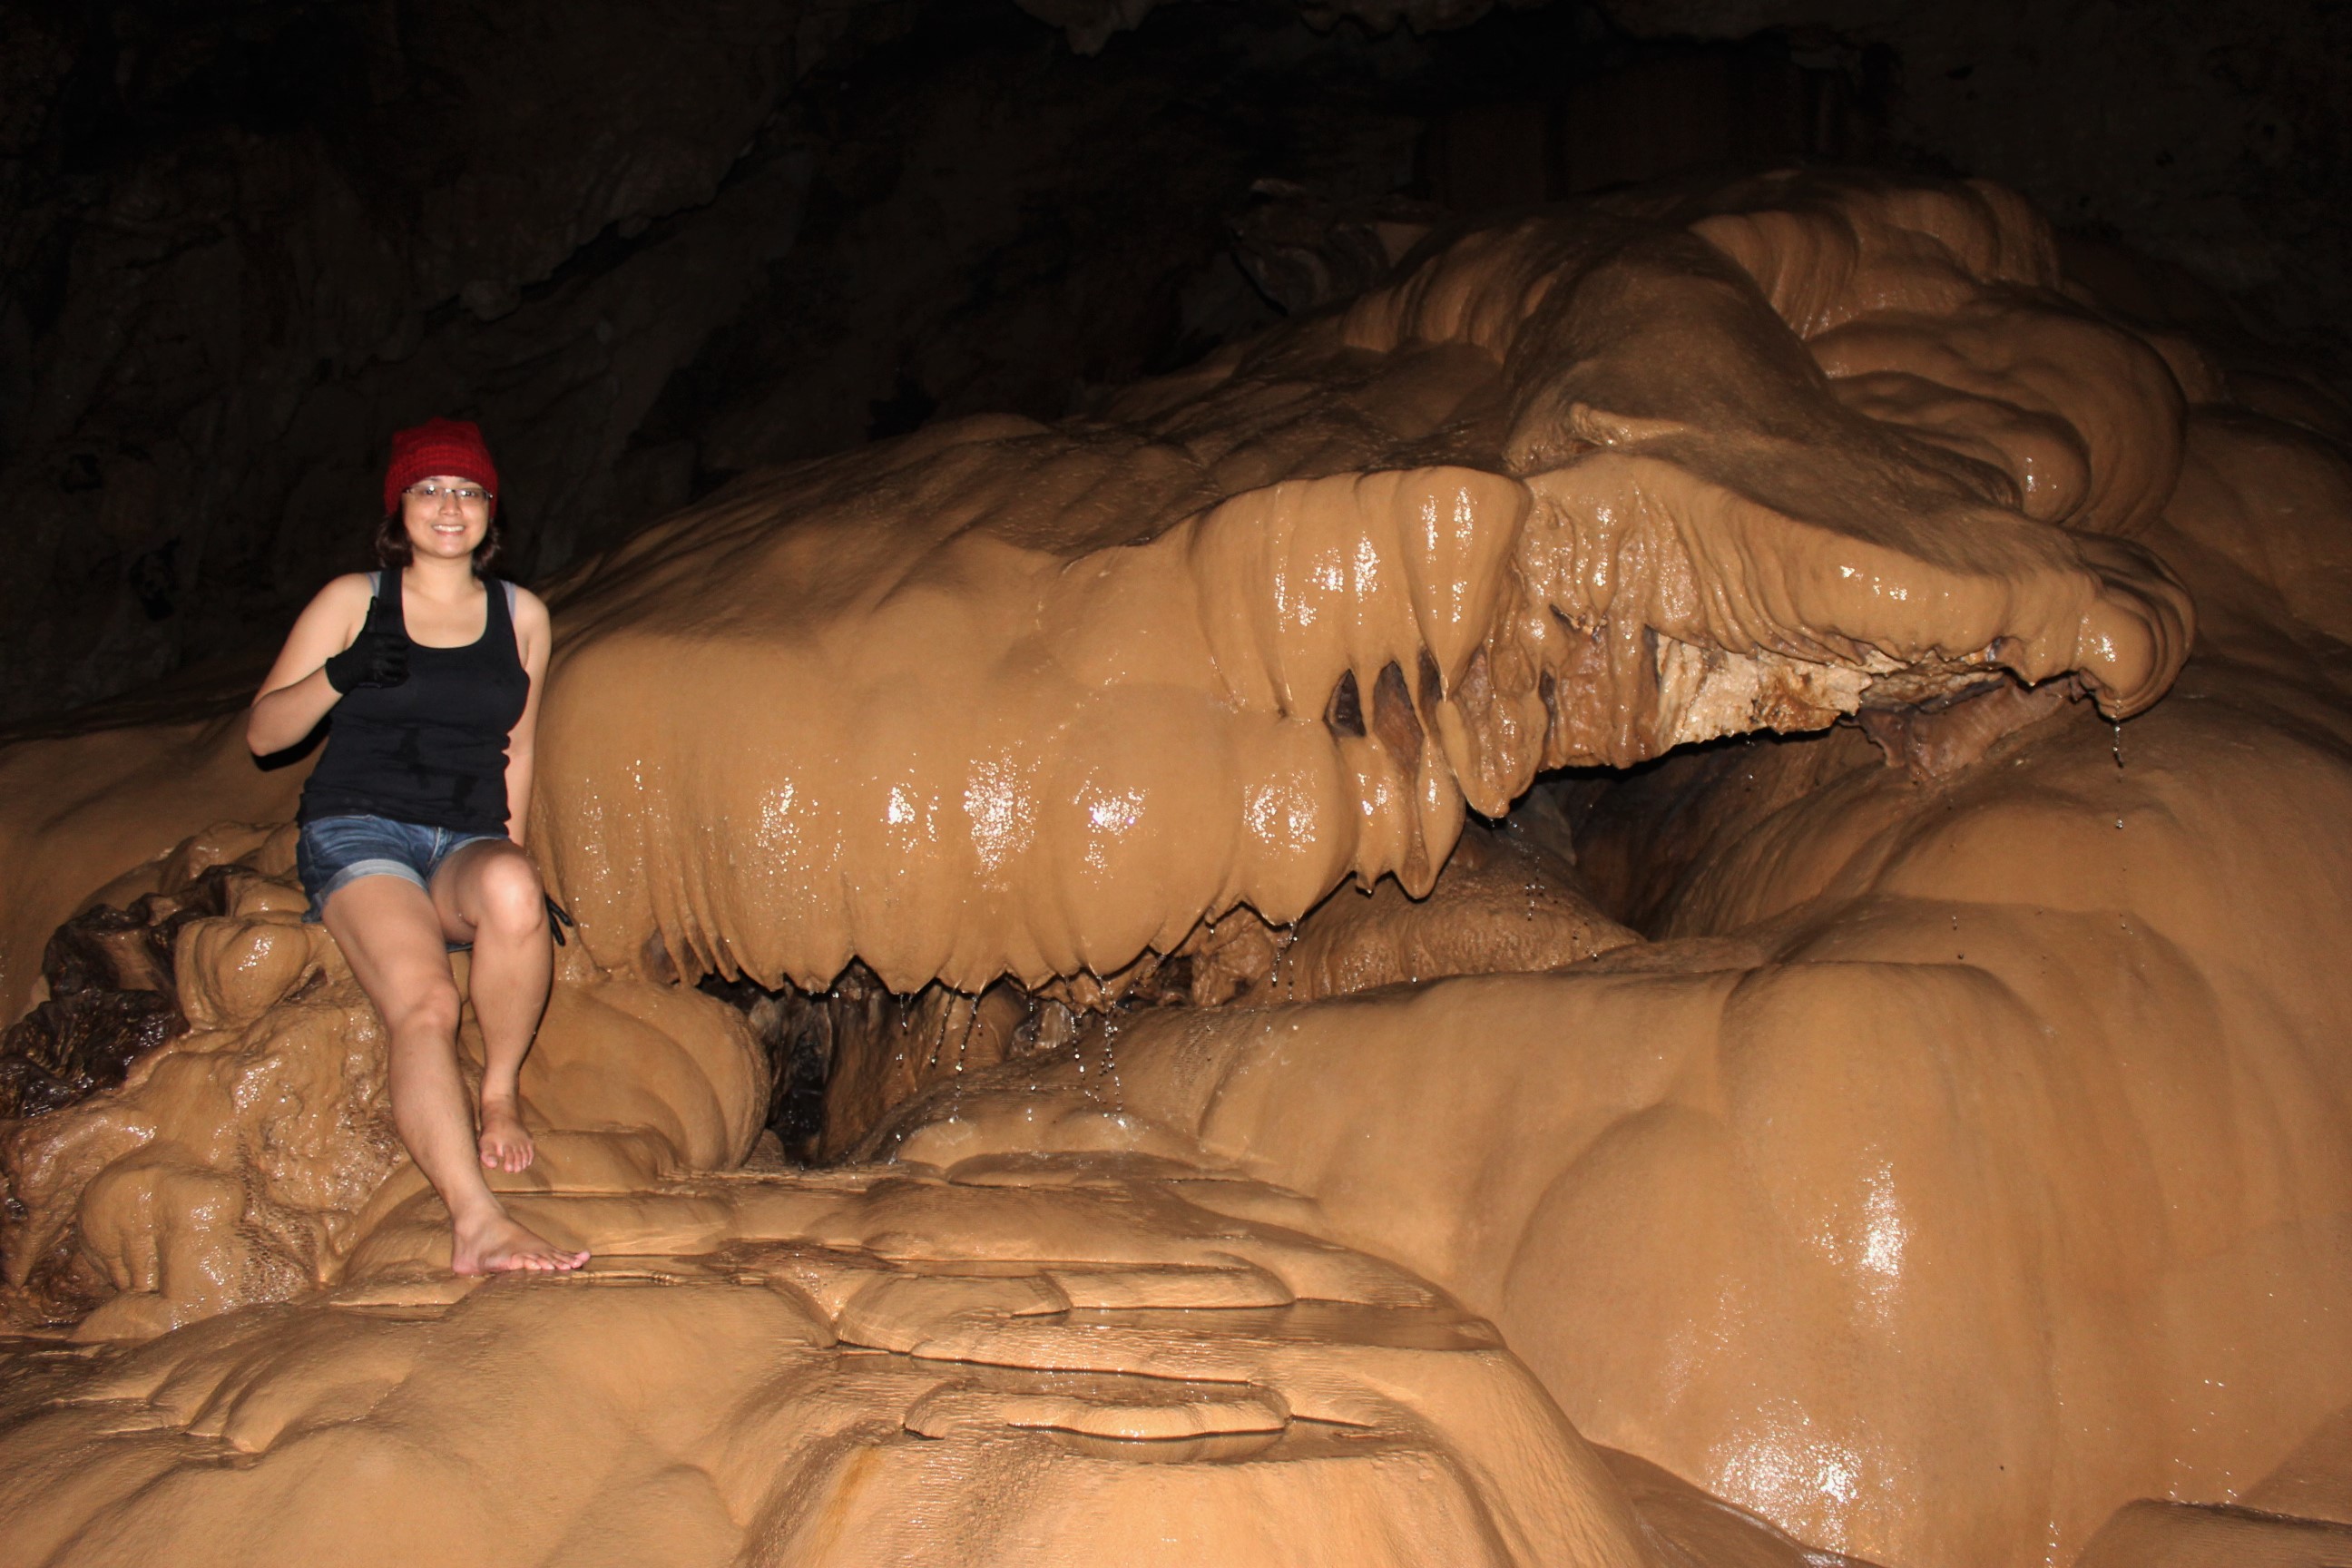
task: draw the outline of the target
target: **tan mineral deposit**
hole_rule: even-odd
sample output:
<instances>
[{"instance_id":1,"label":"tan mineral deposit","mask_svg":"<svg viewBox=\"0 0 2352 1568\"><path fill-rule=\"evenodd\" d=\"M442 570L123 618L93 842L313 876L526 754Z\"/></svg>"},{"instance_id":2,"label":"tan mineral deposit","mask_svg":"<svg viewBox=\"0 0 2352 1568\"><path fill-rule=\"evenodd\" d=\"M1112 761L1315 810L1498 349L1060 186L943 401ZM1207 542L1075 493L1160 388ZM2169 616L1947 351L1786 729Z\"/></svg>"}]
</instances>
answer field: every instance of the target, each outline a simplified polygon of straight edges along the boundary
<instances>
[{"instance_id":1,"label":"tan mineral deposit","mask_svg":"<svg viewBox=\"0 0 2352 1568\"><path fill-rule=\"evenodd\" d=\"M455 1278L444 1215L390 1130L378 1022L290 879L294 769L253 767L232 692L0 748L0 1012L7 1016L0 1564L2315 1564L2352 1559L2352 429L2323 390L2149 313L2119 259L2072 258L2023 201L1989 184L1783 174L1705 191L1621 195L1409 242L1385 285L1056 424L973 418L738 483L558 581L530 847L578 927L522 1085L541 1156L503 1184L526 1224L595 1257L577 1276ZM795 1163L763 1132L783 1035L821 1043L830 1073L819 1163Z\"/></svg>"}]
</instances>

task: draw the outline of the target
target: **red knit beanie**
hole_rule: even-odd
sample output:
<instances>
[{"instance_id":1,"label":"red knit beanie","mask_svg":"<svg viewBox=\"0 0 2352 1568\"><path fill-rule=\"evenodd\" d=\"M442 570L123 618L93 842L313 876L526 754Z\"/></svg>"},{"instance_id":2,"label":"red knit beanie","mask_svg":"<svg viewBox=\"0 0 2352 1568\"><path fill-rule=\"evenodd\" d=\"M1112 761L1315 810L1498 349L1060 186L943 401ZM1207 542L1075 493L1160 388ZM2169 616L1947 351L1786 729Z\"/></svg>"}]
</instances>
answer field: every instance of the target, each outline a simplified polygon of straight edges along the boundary
<instances>
[{"instance_id":1,"label":"red knit beanie","mask_svg":"<svg viewBox=\"0 0 2352 1568\"><path fill-rule=\"evenodd\" d=\"M497 470L477 424L436 417L420 426L396 432L393 439L391 456L384 481L384 505L387 517L399 510L403 491L425 479L445 475L472 480L492 493L491 510L495 511L499 483Z\"/></svg>"}]
</instances>

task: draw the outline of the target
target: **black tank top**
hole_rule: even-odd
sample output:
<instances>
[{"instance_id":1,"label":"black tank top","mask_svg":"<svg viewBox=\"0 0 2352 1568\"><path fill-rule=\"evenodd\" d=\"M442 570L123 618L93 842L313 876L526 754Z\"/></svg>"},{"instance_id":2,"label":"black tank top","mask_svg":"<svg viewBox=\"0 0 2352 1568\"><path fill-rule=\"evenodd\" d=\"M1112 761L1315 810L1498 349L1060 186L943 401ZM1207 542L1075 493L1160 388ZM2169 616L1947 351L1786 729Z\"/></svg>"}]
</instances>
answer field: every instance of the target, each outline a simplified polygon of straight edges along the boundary
<instances>
[{"instance_id":1,"label":"black tank top","mask_svg":"<svg viewBox=\"0 0 2352 1568\"><path fill-rule=\"evenodd\" d=\"M509 733L522 714L530 687L511 625L511 585L488 579L485 628L476 643L450 649L409 644L407 680L393 688L359 688L341 697L331 713L329 733L321 756L304 789L299 817L303 823L337 816L373 815L418 825L496 834L506 831L509 811L505 775ZM376 585L366 626L406 635L399 570L370 574Z\"/></svg>"}]
</instances>

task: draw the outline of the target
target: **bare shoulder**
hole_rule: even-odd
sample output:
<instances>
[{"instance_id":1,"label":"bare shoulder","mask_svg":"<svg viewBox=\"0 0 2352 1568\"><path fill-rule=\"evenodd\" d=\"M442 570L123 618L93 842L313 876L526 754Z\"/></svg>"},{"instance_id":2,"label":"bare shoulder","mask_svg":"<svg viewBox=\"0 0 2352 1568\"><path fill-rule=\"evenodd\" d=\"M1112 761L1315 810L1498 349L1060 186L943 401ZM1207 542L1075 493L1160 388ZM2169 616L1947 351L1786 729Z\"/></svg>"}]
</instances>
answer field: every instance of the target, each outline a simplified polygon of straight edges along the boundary
<instances>
[{"instance_id":1,"label":"bare shoulder","mask_svg":"<svg viewBox=\"0 0 2352 1568\"><path fill-rule=\"evenodd\" d=\"M375 591L374 574L353 572L341 574L333 578L320 589L318 598L324 599L331 595L346 601L355 599L363 601L373 596Z\"/></svg>"},{"instance_id":2,"label":"bare shoulder","mask_svg":"<svg viewBox=\"0 0 2352 1568\"><path fill-rule=\"evenodd\" d=\"M298 617L256 700L307 677L331 657L352 644L364 626L373 588L366 574L348 574L329 581L311 599Z\"/></svg>"},{"instance_id":3,"label":"bare shoulder","mask_svg":"<svg viewBox=\"0 0 2352 1568\"><path fill-rule=\"evenodd\" d=\"M518 626L525 629L545 630L551 623L549 608L541 598L528 588L515 584L514 614Z\"/></svg>"},{"instance_id":4,"label":"bare shoulder","mask_svg":"<svg viewBox=\"0 0 2352 1568\"><path fill-rule=\"evenodd\" d=\"M551 654L552 637L550 613L543 600L528 589L516 584L512 616L519 648L527 668L535 673L543 671Z\"/></svg>"},{"instance_id":5,"label":"bare shoulder","mask_svg":"<svg viewBox=\"0 0 2352 1568\"><path fill-rule=\"evenodd\" d=\"M364 619L375 589L367 573L350 573L334 577L317 593L302 613L302 620L339 625L348 622L354 627Z\"/></svg>"}]
</instances>

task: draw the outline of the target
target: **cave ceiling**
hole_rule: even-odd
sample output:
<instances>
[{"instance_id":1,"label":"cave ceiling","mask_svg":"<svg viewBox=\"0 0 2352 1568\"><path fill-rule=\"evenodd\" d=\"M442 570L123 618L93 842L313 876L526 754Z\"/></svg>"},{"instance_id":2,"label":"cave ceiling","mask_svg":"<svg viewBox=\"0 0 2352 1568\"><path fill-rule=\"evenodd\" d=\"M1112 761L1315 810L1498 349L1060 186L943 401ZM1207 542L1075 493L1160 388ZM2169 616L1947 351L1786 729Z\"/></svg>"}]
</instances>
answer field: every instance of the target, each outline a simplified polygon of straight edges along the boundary
<instances>
[{"instance_id":1,"label":"cave ceiling","mask_svg":"<svg viewBox=\"0 0 2352 1568\"><path fill-rule=\"evenodd\" d=\"M2116 242L2176 266L2164 312L2329 348L2352 279L2341 230L2347 19L2319 5L1903 6L1874 0L1631 0L1528 5L1450 0L708 3L664 9L602 4L143 4L0 7L0 492L16 565L0 583L0 721L237 676L324 574L358 561L384 431L437 412L479 418L500 450L518 574L540 581L744 472L986 409L1059 418L1108 385L1167 370L1371 281L1387 260L1381 226L1561 197L1681 172L1806 161L1988 174L2055 213L2086 265Z\"/></svg>"}]
</instances>

